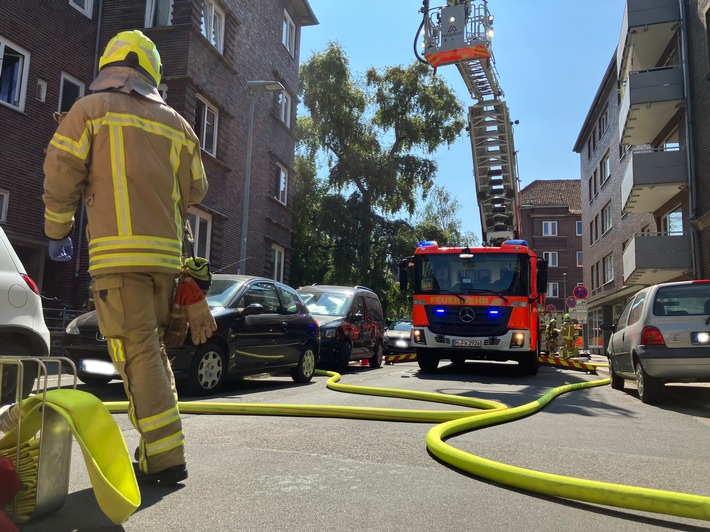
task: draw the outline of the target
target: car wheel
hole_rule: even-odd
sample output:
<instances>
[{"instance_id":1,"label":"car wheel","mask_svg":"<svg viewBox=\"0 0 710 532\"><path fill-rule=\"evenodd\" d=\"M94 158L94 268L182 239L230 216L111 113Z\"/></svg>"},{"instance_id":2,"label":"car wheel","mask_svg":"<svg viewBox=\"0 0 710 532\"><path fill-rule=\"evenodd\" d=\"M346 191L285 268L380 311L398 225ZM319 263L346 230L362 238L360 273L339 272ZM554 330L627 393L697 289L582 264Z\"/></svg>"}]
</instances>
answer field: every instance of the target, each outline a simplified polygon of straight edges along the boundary
<instances>
[{"instance_id":1,"label":"car wheel","mask_svg":"<svg viewBox=\"0 0 710 532\"><path fill-rule=\"evenodd\" d=\"M2 388L0 394L0 405L4 405L14 403L16 399L17 381L18 368L16 365L4 364L0 364L2 371ZM20 397L23 399L28 397L32 391L37 377L39 367L36 362L28 361L23 361L23 379ZM29 349L22 343L15 340L7 340L3 339L0 351L0 355L4 355L17 357L22 356L30 356Z\"/></svg>"},{"instance_id":2,"label":"car wheel","mask_svg":"<svg viewBox=\"0 0 710 532\"><path fill-rule=\"evenodd\" d=\"M643 368L642 364L637 360L635 363L635 370L637 381L637 385L639 397L644 404L655 404L662 393L663 384L659 379L649 376Z\"/></svg>"},{"instance_id":3,"label":"car wheel","mask_svg":"<svg viewBox=\"0 0 710 532\"><path fill-rule=\"evenodd\" d=\"M373 368L381 368L384 358L383 347L381 343L377 343L375 350L375 354L369 359L369 366Z\"/></svg>"},{"instance_id":4,"label":"car wheel","mask_svg":"<svg viewBox=\"0 0 710 532\"><path fill-rule=\"evenodd\" d=\"M609 357L608 361L610 378L611 382L611 388L617 390L623 391L625 383L624 378L615 373L612 360Z\"/></svg>"},{"instance_id":5,"label":"car wheel","mask_svg":"<svg viewBox=\"0 0 710 532\"><path fill-rule=\"evenodd\" d=\"M208 343L202 345L195 351L187 386L189 393L196 395L206 395L216 393L221 387L226 376L227 369L226 364L226 358L222 349L217 345L213 343Z\"/></svg>"},{"instance_id":6,"label":"car wheel","mask_svg":"<svg viewBox=\"0 0 710 532\"><path fill-rule=\"evenodd\" d=\"M348 370L350 362L352 350L352 347L350 343L345 340L341 345L339 350L337 364L337 371L342 374Z\"/></svg>"},{"instance_id":7,"label":"car wheel","mask_svg":"<svg viewBox=\"0 0 710 532\"><path fill-rule=\"evenodd\" d=\"M305 383L310 382L315 372L316 362L316 354L313 345L309 344L304 347L299 359L298 365L292 370L291 374L294 381L298 383Z\"/></svg>"},{"instance_id":8,"label":"car wheel","mask_svg":"<svg viewBox=\"0 0 710 532\"><path fill-rule=\"evenodd\" d=\"M84 383L91 386L100 386L108 384L114 377L102 377L91 375L87 375L83 373L78 373L78 378Z\"/></svg>"},{"instance_id":9,"label":"car wheel","mask_svg":"<svg viewBox=\"0 0 710 532\"><path fill-rule=\"evenodd\" d=\"M436 355L431 353L427 350L423 349L417 349L416 353L416 357L420 370L424 373L432 373L436 371L439 363L439 359Z\"/></svg>"}]
</instances>

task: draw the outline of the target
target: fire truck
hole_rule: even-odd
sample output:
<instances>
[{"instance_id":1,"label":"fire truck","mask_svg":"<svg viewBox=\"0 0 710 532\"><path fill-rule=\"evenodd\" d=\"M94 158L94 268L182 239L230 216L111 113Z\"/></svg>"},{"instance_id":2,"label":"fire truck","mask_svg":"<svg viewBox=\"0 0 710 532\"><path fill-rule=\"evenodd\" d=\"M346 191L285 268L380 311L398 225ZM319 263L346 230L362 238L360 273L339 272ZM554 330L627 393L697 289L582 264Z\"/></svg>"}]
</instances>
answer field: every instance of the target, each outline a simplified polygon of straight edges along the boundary
<instances>
[{"instance_id":1,"label":"fire truck","mask_svg":"<svg viewBox=\"0 0 710 532\"><path fill-rule=\"evenodd\" d=\"M470 359L517 361L524 374L537 374L541 343L540 316L544 307L547 282L547 264L520 237L518 208L519 198L516 157L513 141L513 126L499 81L491 45L494 19L489 10L487 0L448 0L446 6L430 7L429 0L423 0L423 18L415 40L415 52L419 60L437 68L449 65L457 67L475 103L468 110L468 129L472 148L475 189L481 220L483 245L479 247L440 247L433 241L420 243L413 255L400 264L400 289L407 291L412 280L412 338L420 370L427 372L436 371L440 359L449 359L456 365ZM417 39L423 38L423 58L417 50Z\"/></svg>"}]
</instances>

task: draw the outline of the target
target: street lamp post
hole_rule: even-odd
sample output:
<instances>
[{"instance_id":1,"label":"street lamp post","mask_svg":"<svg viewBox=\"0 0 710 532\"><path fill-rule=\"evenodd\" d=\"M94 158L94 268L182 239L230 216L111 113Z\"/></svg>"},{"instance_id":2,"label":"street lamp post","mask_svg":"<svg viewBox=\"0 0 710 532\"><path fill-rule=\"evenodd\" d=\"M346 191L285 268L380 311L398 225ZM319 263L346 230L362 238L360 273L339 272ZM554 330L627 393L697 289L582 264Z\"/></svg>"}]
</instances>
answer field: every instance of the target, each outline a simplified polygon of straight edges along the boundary
<instances>
[{"instance_id":1,"label":"street lamp post","mask_svg":"<svg viewBox=\"0 0 710 532\"><path fill-rule=\"evenodd\" d=\"M566 290L567 276L567 272L563 273L563 284L564 310L563 317L564 319L564 314L567 314L567 294Z\"/></svg>"},{"instance_id":2,"label":"street lamp post","mask_svg":"<svg viewBox=\"0 0 710 532\"><path fill-rule=\"evenodd\" d=\"M237 273L245 273L246 250L249 213L250 186L252 159L253 127L255 96L256 92L277 92L285 90L283 86L279 81L268 81L255 80L247 82L249 100L248 101L247 126L246 159L246 165L243 195L242 219L240 245L240 252Z\"/></svg>"}]
</instances>

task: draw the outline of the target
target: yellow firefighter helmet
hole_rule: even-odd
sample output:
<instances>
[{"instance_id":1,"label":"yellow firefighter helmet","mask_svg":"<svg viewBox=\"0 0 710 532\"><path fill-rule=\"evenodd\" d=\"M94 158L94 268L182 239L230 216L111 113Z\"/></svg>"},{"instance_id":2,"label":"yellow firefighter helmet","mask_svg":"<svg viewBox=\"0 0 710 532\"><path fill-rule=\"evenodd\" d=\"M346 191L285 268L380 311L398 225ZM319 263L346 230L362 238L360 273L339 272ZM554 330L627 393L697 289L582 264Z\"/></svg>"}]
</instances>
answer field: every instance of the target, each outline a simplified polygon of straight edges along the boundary
<instances>
[{"instance_id":1,"label":"yellow firefighter helmet","mask_svg":"<svg viewBox=\"0 0 710 532\"><path fill-rule=\"evenodd\" d=\"M159 85L162 75L162 65L160 55L154 43L139 30L120 32L110 40L99 62L99 70L111 66L127 66L135 69L147 76L156 87Z\"/></svg>"}]
</instances>

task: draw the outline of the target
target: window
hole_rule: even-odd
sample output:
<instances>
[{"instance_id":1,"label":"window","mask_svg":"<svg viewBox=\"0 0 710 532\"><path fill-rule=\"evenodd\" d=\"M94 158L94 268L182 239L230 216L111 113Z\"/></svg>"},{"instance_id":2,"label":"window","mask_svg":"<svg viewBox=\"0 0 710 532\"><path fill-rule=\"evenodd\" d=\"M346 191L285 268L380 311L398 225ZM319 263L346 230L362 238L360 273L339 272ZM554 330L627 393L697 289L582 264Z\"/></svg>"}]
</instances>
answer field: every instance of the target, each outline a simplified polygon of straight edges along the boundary
<instances>
[{"instance_id":1,"label":"window","mask_svg":"<svg viewBox=\"0 0 710 532\"><path fill-rule=\"evenodd\" d=\"M601 286L600 282L600 278L601 264L597 262L596 266L595 277L595 285L598 289Z\"/></svg>"},{"instance_id":2,"label":"window","mask_svg":"<svg viewBox=\"0 0 710 532\"><path fill-rule=\"evenodd\" d=\"M291 56L295 56L296 28L292 18L286 10L284 10L283 31L282 42L291 55Z\"/></svg>"},{"instance_id":3,"label":"window","mask_svg":"<svg viewBox=\"0 0 710 532\"><path fill-rule=\"evenodd\" d=\"M600 163L600 182L602 185L609 179L611 175L610 164L610 159L608 151L602 159Z\"/></svg>"},{"instance_id":4,"label":"window","mask_svg":"<svg viewBox=\"0 0 710 532\"><path fill-rule=\"evenodd\" d=\"M608 105L606 105L600 116L599 121L599 139L601 139L607 128L609 123L608 116Z\"/></svg>"},{"instance_id":5,"label":"window","mask_svg":"<svg viewBox=\"0 0 710 532\"><path fill-rule=\"evenodd\" d=\"M609 283L609 282L613 281L614 277L613 266L613 254L608 254L610 255L605 256L603 260L603 284Z\"/></svg>"},{"instance_id":6,"label":"window","mask_svg":"<svg viewBox=\"0 0 710 532\"><path fill-rule=\"evenodd\" d=\"M582 236L583 232L583 226L582 221L578 220L577 222L576 220L576 236Z\"/></svg>"},{"instance_id":7,"label":"window","mask_svg":"<svg viewBox=\"0 0 710 532\"><path fill-rule=\"evenodd\" d=\"M279 94L280 116L281 121L288 127L290 127L291 113L291 96L285 91L281 91Z\"/></svg>"},{"instance_id":8,"label":"window","mask_svg":"<svg viewBox=\"0 0 710 532\"><path fill-rule=\"evenodd\" d=\"M557 236L557 221L542 221L542 236Z\"/></svg>"},{"instance_id":9,"label":"window","mask_svg":"<svg viewBox=\"0 0 710 532\"><path fill-rule=\"evenodd\" d=\"M558 265L558 252L543 252L543 258L547 261L548 265L548 267L557 267Z\"/></svg>"},{"instance_id":10,"label":"window","mask_svg":"<svg viewBox=\"0 0 710 532\"><path fill-rule=\"evenodd\" d=\"M0 102L20 111L24 111L25 100L27 87L30 55L27 51L0 37Z\"/></svg>"},{"instance_id":11,"label":"window","mask_svg":"<svg viewBox=\"0 0 710 532\"><path fill-rule=\"evenodd\" d=\"M667 235L672 236L683 235L682 210L680 206L661 217L661 232Z\"/></svg>"},{"instance_id":12,"label":"window","mask_svg":"<svg viewBox=\"0 0 710 532\"><path fill-rule=\"evenodd\" d=\"M598 265L594 264L591 267L591 289L593 293L597 289L597 284L595 278L596 270L597 266Z\"/></svg>"},{"instance_id":13,"label":"window","mask_svg":"<svg viewBox=\"0 0 710 532\"><path fill-rule=\"evenodd\" d=\"M282 306L281 313L286 314L298 314L302 310L297 293L290 288L278 286L276 288Z\"/></svg>"},{"instance_id":14,"label":"window","mask_svg":"<svg viewBox=\"0 0 710 532\"><path fill-rule=\"evenodd\" d=\"M546 297L551 298L556 298L560 297L559 292L559 283L555 282L548 282L547 286Z\"/></svg>"},{"instance_id":15,"label":"window","mask_svg":"<svg viewBox=\"0 0 710 532\"><path fill-rule=\"evenodd\" d=\"M193 246L196 255L204 258L209 259L210 255L210 249L212 222L212 216L205 212L194 207L189 207L188 212L190 223L192 229L194 240Z\"/></svg>"},{"instance_id":16,"label":"window","mask_svg":"<svg viewBox=\"0 0 710 532\"><path fill-rule=\"evenodd\" d=\"M36 92L36 99L41 102L45 102L46 98L47 90L47 82L38 78Z\"/></svg>"},{"instance_id":17,"label":"window","mask_svg":"<svg viewBox=\"0 0 710 532\"><path fill-rule=\"evenodd\" d=\"M92 18L93 0L69 0L69 4L76 9L88 17L88 18Z\"/></svg>"},{"instance_id":18,"label":"window","mask_svg":"<svg viewBox=\"0 0 710 532\"><path fill-rule=\"evenodd\" d=\"M279 282L283 282L284 258L284 248L275 244L272 245L273 253L273 274L272 278Z\"/></svg>"},{"instance_id":19,"label":"window","mask_svg":"<svg viewBox=\"0 0 710 532\"><path fill-rule=\"evenodd\" d=\"M589 202L591 203L593 199L594 195L594 177L590 176L588 180L588 188Z\"/></svg>"},{"instance_id":20,"label":"window","mask_svg":"<svg viewBox=\"0 0 710 532\"><path fill-rule=\"evenodd\" d=\"M646 298L647 292L642 292L635 298L630 310L627 325L631 325L639 321L642 315L643 305Z\"/></svg>"},{"instance_id":21,"label":"window","mask_svg":"<svg viewBox=\"0 0 710 532\"><path fill-rule=\"evenodd\" d=\"M194 129L200 139L200 144L202 149L213 156L216 156L218 117L218 112L215 107L199 96L196 102L196 110L195 125Z\"/></svg>"},{"instance_id":22,"label":"window","mask_svg":"<svg viewBox=\"0 0 710 532\"><path fill-rule=\"evenodd\" d=\"M577 251L576 254L576 263L577 267L583 267L583 251Z\"/></svg>"},{"instance_id":23,"label":"window","mask_svg":"<svg viewBox=\"0 0 710 532\"><path fill-rule=\"evenodd\" d=\"M602 210L601 231L603 235L611 229L612 224L611 201L606 204Z\"/></svg>"},{"instance_id":24,"label":"window","mask_svg":"<svg viewBox=\"0 0 710 532\"><path fill-rule=\"evenodd\" d=\"M588 160L591 159L593 151L592 148L592 140L590 137L587 142L587 146Z\"/></svg>"},{"instance_id":25,"label":"window","mask_svg":"<svg viewBox=\"0 0 710 532\"><path fill-rule=\"evenodd\" d=\"M84 95L85 87L84 83L64 72L61 73L61 80L59 106L58 112L70 111L69 110L73 105L76 100Z\"/></svg>"},{"instance_id":26,"label":"window","mask_svg":"<svg viewBox=\"0 0 710 532\"><path fill-rule=\"evenodd\" d=\"M0 222L6 222L7 218L7 213L9 204L9 200L10 192L4 189L0 189Z\"/></svg>"},{"instance_id":27,"label":"window","mask_svg":"<svg viewBox=\"0 0 710 532\"><path fill-rule=\"evenodd\" d=\"M224 25L225 17L224 13L213 0L203 0L202 33L219 52L223 53L224 33Z\"/></svg>"},{"instance_id":28,"label":"window","mask_svg":"<svg viewBox=\"0 0 710 532\"><path fill-rule=\"evenodd\" d=\"M285 205L287 205L288 170L285 167L278 163L277 163L276 167L275 190L275 196L279 201Z\"/></svg>"},{"instance_id":29,"label":"window","mask_svg":"<svg viewBox=\"0 0 710 532\"><path fill-rule=\"evenodd\" d=\"M592 179L593 181L593 192L595 198L598 194L599 182L598 174L598 170L595 168Z\"/></svg>"},{"instance_id":30,"label":"window","mask_svg":"<svg viewBox=\"0 0 710 532\"><path fill-rule=\"evenodd\" d=\"M173 0L146 0L145 28L167 26L171 25L172 19Z\"/></svg>"}]
</instances>

